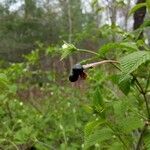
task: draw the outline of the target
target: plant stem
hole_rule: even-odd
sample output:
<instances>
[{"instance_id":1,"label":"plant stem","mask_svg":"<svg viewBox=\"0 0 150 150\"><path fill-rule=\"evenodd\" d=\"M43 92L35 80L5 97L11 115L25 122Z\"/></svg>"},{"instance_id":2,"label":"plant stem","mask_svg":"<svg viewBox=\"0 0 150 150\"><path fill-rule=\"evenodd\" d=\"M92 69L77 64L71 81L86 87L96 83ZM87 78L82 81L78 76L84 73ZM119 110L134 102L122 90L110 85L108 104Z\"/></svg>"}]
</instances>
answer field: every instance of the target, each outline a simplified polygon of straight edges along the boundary
<instances>
[{"instance_id":1,"label":"plant stem","mask_svg":"<svg viewBox=\"0 0 150 150\"><path fill-rule=\"evenodd\" d=\"M20 150L19 149L15 143L7 139L2 139L2 142L7 142L11 144L16 150Z\"/></svg>"},{"instance_id":2,"label":"plant stem","mask_svg":"<svg viewBox=\"0 0 150 150\"><path fill-rule=\"evenodd\" d=\"M11 111L8 100L6 103L6 106L10 120L12 120L13 119Z\"/></svg>"},{"instance_id":3,"label":"plant stem","mask_svg":"<svg viewBox=\"0 0 150 150\"><path fill-rule=\"evenodd\" d=\"M140 135L136 148L136 150L140 150L141 148L142 143L144 135L147 130L149 124L150 118L150 109L148 103L148 101L146 95L147 90L144 91L144 90L137 78L132 74L133 77L137 85L137 88L140 93L141 93L144 99L146 106L147 113L148 117L148 121L146 122L145 123L145 124L140 134Z\"/></svg>"},{"instance_id":4,"label":"plant stem","mask_svg":"<svg viewBox=\"0 0 150 150\"><path fill-rule=\"evenodd\" d=\"M118 61L112 60L105 60L97 62L84 65L83 66L84 69L89 69L87 68L95 67L102 64L109 63L118 63Z\"/></svg>"},{"instance_id":5,"label":"plant stem","mask_svg":"<svg viewBox=\"0 0 150 150\"><path fill-rule=\"evenodd\" d=\"M148 116L148 120L150 120L150 109L148 103L147 96L146 98L146 93L141 85L135 76L131 75L134 77L135 81L137 84L139 88L138 91L139 89L139 91L143 96L146 106Z\"/></svg>"},{"instance_id":6,"label":"plant stem","mask_svg":"<svg viewBox=\"0 0 150 150\"><path fill-rule=\"evenodd\" d=\"M141 132L137 145L135 150L140 150L141 148L142 140L145 133L149 124L150 123L146 122Z\"/></svg>"},{"instance_id":7,"label":"plant stem","mask_svg":"<svg viewBox=\"0 0 150 150\"><path fill-rule=\"evenodd\" d=\"M85 52L93 54L99 56L99 54L93 51L84 49L76 49L81 52Z\"/></svg>"},{"instance_id":8,"label":"plant stem","mask_svg":"<svg viewBox=\"0 0 150 150\"><path fill-rule=\"evenodd\" d=\"M128 150L128 146L126 144L123 140L121 136L118 134L117 134L115 129L113 129L113 126L112 128L108 122L107 125L112 131L113 131L115 135L120 141L127 149Z\"/></svg>"},{"instance_id":9,"label":"plant stem","mask_svg":"<svg viewBox=\"0 0 150 150\"><path fill-rule=\"evenodd\" d=\"M35 144L36 142L44 146L51 149L51 150L55 150L55 148L47 144L42 142L43 141L39 141L36 137L35 139L36 141L35 140Z\"/></svg>"},{"instance_id":10,"label":"plant stem","mask_svg":"<svg viewBox=\"0 0 150 150\"><path fill-rule=\"evenodd\" d=\"M150 71L148 77L148 78L145 89L145 93L146 93L150 82Z\"/></svg>"}]
</instances>

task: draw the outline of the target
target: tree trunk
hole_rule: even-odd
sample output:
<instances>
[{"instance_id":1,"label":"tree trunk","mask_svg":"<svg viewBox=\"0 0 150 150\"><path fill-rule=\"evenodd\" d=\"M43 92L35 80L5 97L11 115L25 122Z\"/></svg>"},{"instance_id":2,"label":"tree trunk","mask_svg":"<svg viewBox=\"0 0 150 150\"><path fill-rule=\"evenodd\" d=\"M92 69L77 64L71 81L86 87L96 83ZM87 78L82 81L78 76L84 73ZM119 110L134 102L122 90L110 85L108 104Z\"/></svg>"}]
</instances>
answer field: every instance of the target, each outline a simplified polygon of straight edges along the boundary
<instances>
[{"instance_id":1,"label":"tree trunk","mask_svg":"<svg viewBox=\"0 0 150 150\"><path fill-rule=\"evenodd\" d=\"M136 30L137 29L143 24L145 15L146 13L146 7L145 6L137 10L134 14L134 21L133 30ZM147 0L137 0L137 3L135 4L143 3L147 2L145 1ZM143 37L143 32L141 32L141 33L138 38L138 39L142 39Z\"/></svg>"},{"instance_id":2,"label":"tree trunk","mask_svg":"<svg viewBox=\"0 0 150 150\"><path fill-rule=\"evenodd\" d=\"M71 13L70 2L71 1L67 0L68 10L68 19L69 33L68 42L71 43L72 43L72 22ZM73 65L73 60L72 56L69 56L70 67L74 66Z\"/></svg>"}]
</instances>

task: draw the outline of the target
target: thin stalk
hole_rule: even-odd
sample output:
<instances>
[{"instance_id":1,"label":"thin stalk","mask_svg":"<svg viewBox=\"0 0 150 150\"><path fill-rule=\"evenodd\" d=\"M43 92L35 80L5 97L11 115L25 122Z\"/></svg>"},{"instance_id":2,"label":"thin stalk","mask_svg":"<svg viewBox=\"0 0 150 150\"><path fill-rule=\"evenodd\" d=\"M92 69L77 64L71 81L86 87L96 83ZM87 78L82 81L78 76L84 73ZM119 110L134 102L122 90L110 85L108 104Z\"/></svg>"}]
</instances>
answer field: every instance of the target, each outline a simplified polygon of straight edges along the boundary
<instances>
[{"instance_id":1,"label":"thin stalk","mask_svg":"<svg viewBox=\"0 0 150 150\"><path fill-rule=\"evenodd\" d=\"M126 144L123 140L121 136L118 134L116 134L116 130L111 127L109 123L107 123L107 126L113 131L115 135L120 141L127 149L128 150L128 146Z\"/></svg>"},{"instance_id":2,"label":"thin stalk","mask_svg":"<svg viewBox=\"0 0 150 150\"><path fill-rule=\"evenodd\" d=\"M146 106L146 108L148 116L148 120L145 124L140 134L140 135L139 139L137 143L136 150L140 150L141 148L141 147L143 140L144 135L147 130L149 124L150 118L150 109L148 103L148 101L146 95L146 89L144 92L144 90L140 83L137 79L137 78L133 76L137 85L139 88L137 88L142 95L144 99Z\"/></svg>"},{"instance_id":3,"label":"thin stalk","mask_svg":"<svg viewBox=\"0 0 150 150\"><path fill-rule=\"evenodd\" d=\"M145 93L146 93L150 82L150 71L148 77L148 78L145 89Z\"/></svg>"},{"instance_id":4,"label":"thin stalk","mask_svg":"<svg viewBox=\"0 0 150 150\"><path fill-rule=\"evenodd\" d=\"M147 122L146 122L141 132L138 142L136 146L136 149L134 150L141 150L142 140L145 133L148 127L149 123Z\"/></svg>"},{"instance_id":5,"label":"thin stalk","mask_svg":"<svg viewBox=\"0 0 150 150\"><path fill-rule=\"evenodd\" d=\"M8 100L6 103L6 106L10 120L12 120L13 119L11 111Z\"/></svg>"},{"instance_id":6,"label":"thin stalk","mask_svg":"<svg viewBox=\"0 0 150 150\"><path fill-rule=\"evenodd\" d=\"M66 136L64 127L60 124L60 128L62 132L65 144L65 146L66 148L68 144L67 143L67 137Z\"/></svg>"},{"instance_id":7,"label":"thin stalk","mask_svg":"<svg viewBox=\"0 0 150 150\"><path fill-rule=\"evenodd\" d=\"M44 146L51 149L51 150L55 150L55 148L47 144L40 141L36 138L35 137L35 141L36 139L35 144L36 142Z\"/></svg>"},{"instance_id":8,"label":"thin stalk","mask_svg":"<svg viewBox=\"0 0 150 150\"><path fill-rule=\"evenodd\" d=\"M99 56L99 54L93 51L88 50L84 49L77 49L77 51L82 52L84 52L92 54Z\"/></svg>"},{"instance_id":9,"label":"thin stalk","mask_svg":"<svg viewBox=\"0 0 150 150\"><path fill-rule=\"evenodd\" d=\"M118 61L112 60L105 60L97 62L84 65L83 66L84 69L89 69L87 68L95 67L102 64L109 63L120 63Z\"/></svg>"},{"instance_id":10,"label":"thin stalk","mask_svg":"<svg viewBox=\"0 0 150 150\"><path fill-rule=\"evenodd\" d=\"M20 150L19 149L15 143L11 141L6 139L2 139L2 142L9 142L16 150Z\"/></svg>"},{"instance_id":11,"label":"thin stalk","mask_svg":"<svg viewBox=\"0 0 150 150\"><path fill-rule=\"evenodd\" d=\"M146 93L141 85L135 76L134 78L136 83L137 83L138 87L140 88L138 89L139 91L142 94L143 97L146 105L147 113L148 114L148 120L150 120L150 109L148 104L148 100L147 101ZM140 90L139 90L140 89Z\"/></svg>"},{"instance_id":12,"label":"thin stalk","mask_svg":"<svg viewBox=\"0 0 150 150\"><path fill-rule=\"evenodd\" d=\"M64 128L63 131L62 129L64 140L65 144L65 148L67 145L67 140Z\"/></svg>"}]
</instances>

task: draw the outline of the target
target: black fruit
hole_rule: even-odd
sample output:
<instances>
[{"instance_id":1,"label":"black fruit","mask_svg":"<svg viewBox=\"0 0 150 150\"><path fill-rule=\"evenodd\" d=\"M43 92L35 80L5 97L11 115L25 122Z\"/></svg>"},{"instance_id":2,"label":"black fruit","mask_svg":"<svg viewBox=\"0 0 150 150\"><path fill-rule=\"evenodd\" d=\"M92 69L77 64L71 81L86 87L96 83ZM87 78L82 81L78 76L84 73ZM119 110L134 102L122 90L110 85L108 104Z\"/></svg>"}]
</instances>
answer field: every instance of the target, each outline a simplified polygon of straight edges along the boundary
<instances>
[{"instance_id":1,"label":"black fruit","mask_svg":"<svg viewBox=\"0 0 150 150\"><path fill-rule=\"evenodd\" d=\"M84 70L81 64L78 64L74 65L69 76L69 80L72 82L74 82L78 80L79 76L83 74L83 70Z\"/></svg>"}]
</instances>

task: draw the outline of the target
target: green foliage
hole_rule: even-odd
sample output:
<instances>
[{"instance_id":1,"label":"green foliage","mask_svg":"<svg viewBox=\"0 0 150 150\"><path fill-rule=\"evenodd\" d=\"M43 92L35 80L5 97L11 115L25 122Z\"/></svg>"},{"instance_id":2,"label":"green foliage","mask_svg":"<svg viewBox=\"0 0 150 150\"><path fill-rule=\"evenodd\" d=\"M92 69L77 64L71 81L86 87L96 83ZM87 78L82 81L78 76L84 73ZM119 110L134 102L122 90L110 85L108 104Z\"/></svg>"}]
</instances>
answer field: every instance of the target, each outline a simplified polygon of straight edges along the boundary
<instances>
[{"instance_id":1,"label":"green foliage","mask_svg":"<svg viewBox=\"0 0 150 150\"><path fill-rule=\"evenodd\" d=\"M122 72L122 78L119 80L121 81L128 77L130 74L131 73L135 71L141 64L145 63L145 62L150 60L150 53L147 51L137 51L139 52L135 52L127 55L120 59L121 68Z\"/></svg>"},{"instance_id":2,"label":"green foliage","mask_svg":"<svg viewBox=\"0 0 150 150\"><path fill-rule=\"evenodd\" d=\"M119 65L113 65L113 67L117 68L116 70L110 67L102 67L92 69L88 72L89 76L89 83L91 88L87 95L87 99L91 100L91 104L86 107L93 116L90 122L85 126L84 133L85 137L84 142L85 149L128 149L133 148L139 144L142 135L142 144L144 148L149 148L149 141L148 143L149 135L146 133L150 131L148 128L143 136L142 133L143 127L145 123L145 120L149 120L149 104L148 100L149 78L146 74L150 71L148 66L149 66L150 55L149 50L149 46L142 41L143 40L134 41L134 38L130 38L126 37L128 39L124 39L120 42L104 44L98 51L98 55L95 56L97 57L90 60L98 59L102 59L106 58L115 51L114 57L119 58ZM146 70L145 71L145 75L142 76L142 69ZM143 50L139 51L138 47L142 47ZM147 26L143 26L143 30L144 28ZM83 50L86 52L87 50Z\"/></svg>"},{"instance_id":3,"label":"green foliage","mask_svg":"<svg viewBox=\"0 0 150 150\"><path fill-rule=\"evenodd\" d=\"M113 75L110 77L113 83L117 85L122 92L126 95L128 95L128 94L130 91L131 81L131 77L129 76L125 78L127 79L125 79L120 82L120 80L121 76L119 75Z\"/></svg>"},{"instance_id":4,"label":"green foliage","mask_svg":"<svg viewBox=\"0 0 150 150\"><path fill-rule=\"evenodd\" d=\"M71 44L64 42L63 46L62 44L62 50L61 48L62 51L61 60L65 58L72 53L78 50L77 49L73 44Z\"/></svg>"},{"instance_id":5,"label":"green foliage","mask_svg":"<svg viewBox=\"0 0 150 150\"><path fill-rule=\"evenodd\" d=\"M132 52L133 51L137 51L138 49L137 45L135 44L137 43L131 42L124 42L120 43L110 43L106 44L99 49L99 53L101 57L105 56L108 52L113 51L115 51L118 52L116 51L121 52L128 51Z\"/></svg>"},{"instance_id":6,"label":"green foliage","mask_svg":"<svg viewBox=\"0 0 150 150\"><path fill-rule=\"evenodd\" d=\"M101 143L112 138L113 134L112 130L108 128L102 128L104 129L97 130L86 139L84 140L86 140L85 145L85 147L86 149L93 145L95 145L97 143Z\"/></svg>"},{"instance_id":7,"label":"green foliage","mask_svg":"<svg viewBox=\"0 0 150 150\"><path fill-rule=\"evenodd\" d=\"M106 11L106 7L101 5L98 0L92 0L92 12L87 12L81 7L83 3L79 0L68 0L70 1L59 0L57 4L53 1L45 1L25 0L24 7L22 5L17 11L10 11L11 5L18 1L9 1L5 2L6 6L0 5L0 41L1 39L0 47L2 54L13 52L9 59L14 60L13 56L16 55L18 63L6 63L5 68L1 67L0 72L0 116L1 120L0 125L0 149L18 149L18 150L35 148L38 150L48 150L52 149L69 150L87 149L98 150L118 150L141 149L150 149L150 130L149 125L150 119L150 106L149 102L150 80L150 71L149 67L150 53L149 54L150 47L146 43L144 38L138 39L139 35L149 27L150 21L146 19L140 29L133 32L124 30L119 25L115 25L114 15L111 19L111 25L107 24L103 25L98 23L95 18L100 18L100 11ZM80 52L73 59L74 63L81 61L81 64L99 61L112 58L120 63L106 63L88 70L84 70L87 74L86 81L80 80L75 83L70 84L68 80L68 66L68 60L62 60L75 53ZM124 0L117 0L109 3L109 8L114 7L113 11L118 8L128 7ZM132 8L129 14L132 14L141 8L146 6L149 10L149 0L144 3L139 4ZM60 48L60 44L64 40L73 42L71 43L64 42L63 46ZM143 134L142 131L146 124L147 126ZM29 53L23 55L23 58L21 53ZM61 56L61 63L59 59ZM72 43L75 43L75 47Z\"/></svg>"},{"instance_id":8,"label":"green foliage","mask_svg":"<svg viewBox=\"0 0 150 150\"><path fill-rule=\"evenodd\" d=\"M129 15L133 14L135 12L139 9L146 6L146 3L140 3L136 5L130 10Z\"/></svg>"},{"instance_id":9,"label":"green foliage","mask_svg":"<svg viewBox=\"0 0 150 150\"><path fill-rule=\"evenodd\" d=\"M104 120L96 120L92 121L87 124L86 124L84 132L85 136L85 139L87 137L94 132L96 128L97 128L101 125L105 123Z\"/></svg>"},{"instance_id":10,"label":"green foliage","mask_svg":"<svg viewBox=\"0 0 150 150\"><path fill-rule=\"evenodd\" d=\"M8 83L8 79L6 75L2 73L0 75L0 89L2 93L3 91L3 90L7 88Z\"/></svg>"},{"instance_id":11,"label":"green foliage","mask_svg":"<svg viewBox=\"0 0 150 150\"><path fill-rule=\"evenodd\" d=\"M150 13L150 1L148 0L146 0L146 4L149 11Z\"/></svg>"},{"instance_id":12,"label":"green foliage","mask_svg":"<svg viewBox=\"0 0 150 150\"><path fill-rule=\"evenodd\" d=\"M149 134L150 132L150 128L149 130L146 134L144 138L144 142L146 147L147 147L148 150L150 149L150 138Z\"/></svg>"}]
</instances>

